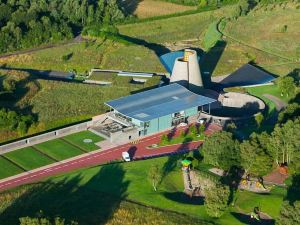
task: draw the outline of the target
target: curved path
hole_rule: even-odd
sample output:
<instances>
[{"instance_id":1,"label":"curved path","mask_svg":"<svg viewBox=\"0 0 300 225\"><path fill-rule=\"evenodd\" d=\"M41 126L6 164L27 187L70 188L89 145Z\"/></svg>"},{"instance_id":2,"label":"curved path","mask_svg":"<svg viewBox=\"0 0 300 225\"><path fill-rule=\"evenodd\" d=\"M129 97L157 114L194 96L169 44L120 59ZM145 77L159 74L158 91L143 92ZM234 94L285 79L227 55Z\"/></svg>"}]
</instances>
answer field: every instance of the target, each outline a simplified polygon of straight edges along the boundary
<instances>
[{"instance_id":1,"label":"curved path","mask_svg":"<svg viewBox=\"0 0 300 225\"><path fill-rule=\"evenodd\" d=\"M269 94L263 94L263 96L272 101L273 101L276 107L277 112L278 111L281 111L283 109L287 106L287 103L286 103L277 97Z\"/></svg>"},{"instance_id":2,"label":"curved path","mask_svg":"<svg viewBox=\"0 0 300 225\"><path fill-rule=\"evenodd\" d=\"M44 167L34 170L30 171L8 178L0 180L0 191L6 190L10 188L16 187L23 184L30 183L37 181L50 176L60 174L65 172L69 172L76 169L98 165L110 162L116 160L121 160L121 153L125 151L129 151L134 160L140 160L165 155L182 153L190 151L198 148L204 142L199 141L162 147L155 149L148 149L147 146L160 141L162 133L159 133L154 135L143 138L138 143L134 145L130 143L115 147L105 150L100 150L82 155L66 160ZM212 124L208 126L205 132L207 136L214 132L222 129L217 125ZM184 128L182 128L177 131L178 132Z\"/></svg>"}]
</instances>

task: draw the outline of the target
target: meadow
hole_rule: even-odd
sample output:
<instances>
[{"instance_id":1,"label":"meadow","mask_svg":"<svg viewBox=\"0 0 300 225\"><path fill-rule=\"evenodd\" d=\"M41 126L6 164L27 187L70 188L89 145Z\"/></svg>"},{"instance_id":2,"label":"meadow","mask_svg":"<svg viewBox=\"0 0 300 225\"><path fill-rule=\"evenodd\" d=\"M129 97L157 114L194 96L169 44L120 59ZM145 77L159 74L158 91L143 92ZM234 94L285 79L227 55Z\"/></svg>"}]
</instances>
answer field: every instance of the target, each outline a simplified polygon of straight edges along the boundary
<instances>
[{"instance_id":1,"label":"meadow","mask_svg":"<svg viewBox=\"0 0 300 225\"><path fill-rule=\"evenodd\" d=\"M133 218L137 220L142 220L142 213L134 208L130 213L123 208L124 200L136 202L143 205L157 208L163 210L168 210L187 215L192 218L186 217L184 224L205 224L210 221L216 224L226 224L239 225L244 223L240 216L244 213L250 213L257 204L262 211L270 215L274 218L277 218L281 203L287 191L282 188L274 188L268 196L252 193L245 191L238 191L234 204L230 206L227 212L219 219L213 220L207 215L203 205L203 200L199 198L190 199L182 193L183 188L182 173L178 163L182 156L172 156L128 163L114 164L84 169L50 178L39 184L25 186L0 194L0 199L9 196L9 203L0 203L0 220L5 221L3 225L15 225L18 217L27 215L32 216L39 210L43 210L46 215L50 217L58 215L69 220L74 220L82 224L96 225L114 221L120 221L120 216L124 214L126 219L135 221ZM163 173L162 181L159 185L157 193L153 189L150 180L147 178L149 169L153 164L159 166ZM172 219L170 224L183 224L179 217L178 221ZM52 204L46 204L47 199L51 199ZM145 224L156 224L148 220ZM164 215L170 215L168 211L164 211ZM196 223L197 219L201 221ZM56 205L60 205L59 209Z\"/></svg>"},{"instance_id":2,"label":"meadow","mask_svg":"<svg viewBox=\"0 0 300 225\"><path fill-rule=\"evenodd\" d=\"M0 59L0 66L5 67L24 69L49 70L62 71L68 72L69 71L75 71L80 74L85 74L93 68L113 69L151 72L164 72L164 69L153 51L143 46L134 44L125 44L109 40L105 40L100 38L90 40L84 43L77 43L41 50L31 53L18 55ZM63 58L68 55L68 60ZM142 64L144 66L138 66Z\"/></svg>"},{"instance_id":3,"label":"meadow","mask_svg":"<svg viewBox=\"0 0 300 225\"><path fill-rule=\"evenodd\" d=\"M189 10L194 10L198 7L192 6L187 6L175 4L173 3L156 0L124 0L126 1L122 1L122 5L128 13L135 16L140 19L171 14L182 12Z\"/></svg>"}]
</instances>

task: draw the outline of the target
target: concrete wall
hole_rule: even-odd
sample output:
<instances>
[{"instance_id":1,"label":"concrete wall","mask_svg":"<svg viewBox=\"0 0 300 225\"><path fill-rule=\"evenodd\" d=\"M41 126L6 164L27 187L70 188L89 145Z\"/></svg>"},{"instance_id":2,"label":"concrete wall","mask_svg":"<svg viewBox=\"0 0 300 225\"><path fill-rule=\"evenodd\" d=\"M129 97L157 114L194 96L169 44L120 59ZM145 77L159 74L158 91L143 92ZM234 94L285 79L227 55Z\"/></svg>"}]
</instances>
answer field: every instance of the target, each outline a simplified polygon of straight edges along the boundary
<instances>
[{"instance_id":1,"label":"concrete wall","mask_svg":"<svg viewBox=\"0 0 300 225\"><path fill-rule=\"evenodd\" d=\"M94 122L93 121L89 121L87 122L81 123L79 124L64 128L49 132L39 135L28 138L18 141L7 144L0 146L0 155L11 151L30 146L47 141L57 138L81 131L87 130L90 126L92 126Z\"/></svg>"},{"instance_id":2,"label":"concrete wall","mask_svg":"<svg viewBox=\"0 0 300 225\"><path fill-rule=\"evenodd\" d=\"M167 116L160 117L158 123L159 123L158 126L158 130L161 131L171 127L172 120L172 116L170 115L165 115Z\"/></svg>"},{"instance_id":3,"label":"concrete wall","mask_svg":"<svg viewBox=\"0 0 300 225\"><path fill-rule=\"evenodd\" d=\"M183 61L182 60L181 58L177 58L174 65L171 78L170 77L170 82L173 83L177 83L183 86L188 87L188 63Z\"/></svg>"}]
</instances>

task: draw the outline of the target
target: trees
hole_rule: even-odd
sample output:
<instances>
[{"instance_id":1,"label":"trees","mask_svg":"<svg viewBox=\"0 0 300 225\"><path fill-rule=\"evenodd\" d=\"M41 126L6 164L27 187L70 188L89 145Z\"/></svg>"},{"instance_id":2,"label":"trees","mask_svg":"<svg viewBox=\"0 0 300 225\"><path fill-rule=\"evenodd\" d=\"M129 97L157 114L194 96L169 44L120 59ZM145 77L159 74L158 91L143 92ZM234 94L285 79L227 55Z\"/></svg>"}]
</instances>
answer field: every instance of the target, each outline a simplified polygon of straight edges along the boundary
<instances>
[{"instance_id":1,"label":"trees","mask_svg":"<svg viewBox=\"0 0 300 225\"><path fill-rule=\"evenodd\" d=\"M204 158L204 162L226 170L228 170L233 166L238 166L240 165L239 160L240 162L239 156L238 141L234 140L231 133L223 131L219 132L217 132L210 136L205 138L205 141L202 148L200 150Z\"/></svg>"},{"instance_id":2,"label":"trees","mask_svg":"<svg viewBox=\"0 0 300 225\"><path fill-rule=\"evenodd\" d=\"M52 221L46 218L41 217L35 218L25 217L23 217L19 219L20 223L20 225L78 225L78 223L73 221L69 223L66 223L65 220L59 217L57 217L53 220Z\"/></svg>"},{"instance_id":3,"label":"trees","mask_svg":"<svg viewBox=\"0 0 300 225\"><path fill-rule=\"evenodd\" d=\"M289 120L294 120L298 117L300 117L300 104L296 103L292 103L287 106L287 108L280 112L278 116L278 122L281 123L285 123Z\"/></svg>"},{"instance_id":4,"label":"trees","mask_svg":"<svg viewBox=\"0 0 300 225\"><path fill-rule=\"evenodd\" d=\"M272 169L274 160L273 156L273 152L268 149L267 146L269 142L269 135L265 132L261 134L260 135L255 133L251 135L250 139L242 142L240 145L240 150L241 164L243 168L244 168L246 173L249 173L255 176L262 176L266 174Z\"/></svg>"},{"instance_id":5,"label":"trees","mask_svg":"<svg viewBox=\"0 0 300 225\"><path fill-rule=\"evenodd\" d=\"M271 135L269 146L269 147L273 152L275 159L278 164L283 163L292 163L296 156L300 155L300 150L299 148L300 144L300 140L298 134L300 127L300 119L296 119L295 121L290 121L292 120L287 121L285 124L281 125L277 125Z\"/></svg>"},{"instance_id":6,"label":"trees","mask_svg":"<svg viewBox=\"0 0 300 225\"><path fill-rule=\"evenodd\" d=\"M156 164L152 165L149 171L149 172L148 176L151 181L153 189L155 190L153 191L157 191L157 188L158 184L162 177L162 172L158 165L154 165Z\"/></svg>"},{"instance_id":7,"label":"trees","mask_svg":"<svg viewBox=\"0 0 300 225\"><path fill-rule=\"evenodd\" d=\"M217 218L221 216L224 213L228 206L229 197L230 193L228 186L223 185L219 184L216 184L209 188L205 189L205 203L204 203L206 211L209 216Z\"/></svg>"},{"instance_id":8,"label":"trees","mask_svg":"<svg viewBox=\"0 0 300 225\"><path fill-rule=\"evenodd\" d=\"M264 117L262 113L260 112L255 116L255 120L256 122L258 127L260 127L264 119Z\"/></svg>"},{"instance_id":9,"label":"trees","mask_svg":"<svg viewBox=\"0 0 300 225\"><path fill-rule=\"evenodd\" d=\"M289 225L300 224L300 201L295 201L295 202L290 204L289 201L284 201L281 207L280 213L278 218L276 220L276 224L279 225Z\"/></svg>"},{"instance_id":10,"label":"trees","mask_svg":"<svg viewBox=\"0 0 300 225\"><path fill-rule=\"evenodd\" d=\"M285 93L287 97L288 96L295 94L296 86L294 82L294 78L289 76L285 76L287 77L282 77L278 78L277 83L278 86L281 92L282 97Z\"/></svg>"},{"instance_id":11,"label":"trees","mask_svg":"<svg viewBox=\"0 0 300 225\"><path fill-rule=\"evenodd\" d=\"M79 0L69 0L63 1L59 0L45 1L27 0L29 1L18 0L13 1L0 1L0 52L12 51L18 49L31 47L45 43L58 41L71 38L76 33L84 27L93 24L97 24L97 26L103 26L105 17L105 23L110 24L120 20L124 19L124 15L116 0L109 0L105 1L101 0L97 1Z\"/></svg>"}]
</instances>

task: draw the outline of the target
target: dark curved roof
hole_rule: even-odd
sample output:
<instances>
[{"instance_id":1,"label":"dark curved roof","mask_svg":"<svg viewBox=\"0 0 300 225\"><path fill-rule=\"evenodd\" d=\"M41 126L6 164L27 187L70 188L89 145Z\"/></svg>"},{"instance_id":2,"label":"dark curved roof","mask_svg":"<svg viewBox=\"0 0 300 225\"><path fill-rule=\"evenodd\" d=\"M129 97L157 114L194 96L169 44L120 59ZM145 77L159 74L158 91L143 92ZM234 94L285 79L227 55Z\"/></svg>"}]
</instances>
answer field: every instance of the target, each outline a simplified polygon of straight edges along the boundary
<instances>
[{"instance_id":1,"label":"dark curved roof","mask_svg":"<svg viewBox=\"0 0 300 225\"><path fill-rule=\"evenodd\" d=\"M249 64L245 64L245 65L241 67L237 70L225 78L220 82L219 82L222 86L226 87L245 86L258 85L268 83L274 80L275 79L273 76L266 72L254 66Z\"/></svg>"},{"instance_id":2,"label":"dark curved roof","mask_svg":"<svg viewBox=\"0 0 300 225\"><path fill-rule=\"evenodd\" d=\"M214 99L199 95L195 94L184 87L178 84L174 83L166 86L164 86L128 96L104 103L109 106L125 116L146 122L159 117L167 115L184 110L190 108L205 105L216 101Z\"/></svg>"}]
</instances>

